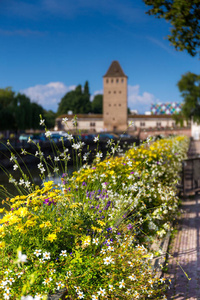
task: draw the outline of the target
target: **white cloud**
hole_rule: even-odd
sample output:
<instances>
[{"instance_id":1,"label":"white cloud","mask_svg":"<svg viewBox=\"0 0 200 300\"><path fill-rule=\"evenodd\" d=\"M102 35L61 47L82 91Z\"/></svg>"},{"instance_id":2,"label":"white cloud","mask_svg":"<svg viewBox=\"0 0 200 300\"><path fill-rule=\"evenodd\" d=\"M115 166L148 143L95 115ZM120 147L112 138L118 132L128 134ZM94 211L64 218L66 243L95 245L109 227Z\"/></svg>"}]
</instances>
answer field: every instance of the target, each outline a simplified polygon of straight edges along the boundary
<instances>
[{"instance_id":1,"label":"white cloud","mask_svg":"<svg viewBox=\"0 0 200 300\"><path fill-rule=\"evenodd\" d=\"M76 85L70 86L66 86L64 83L60 82L51 82L45 85L37 85L20 91L20 92L25 94L26 95L33 101L43 106L44 109L50 110L57 111L58 105L58 104L63 96L68 92L75 89Z\"/></svg>"},{"instance_id":2,"label":"white cloud","mask_svg":"<svg viewBox=\"0 0 200 300\"><path fill-rule=\"evenodd\" d=\"M33 101L41 105L46 109L49 110L57 111L58 107L58 104L63 96L68 92L75 89L77 87L74 85L70 86L66 86L63 82L51 82L45 85L38 85L19 91L25 94ZM149 111L152 103L156 103L160 102L153 94L146 92L140 93L140 85L134 85L134 86L128 85L128 107L131 109L138 110L139 113L144 113L145 111ZM91 95L90 100L92 101L95 95L99 94L103 94L103 89L97 90Z\"/></svg>"},{"instance_id":3,"label":"white cloud","mask_svg":"<svg viewBox=\"0 0 200 300\"><path fill-rule=\"evenodd\" d=\"M139 113L143 113L146 111L150 111L151 105L152 103L156 103L160 102L158 98L157 100L156 98L153 94L146 92L142 92L144 93L140 94L140 87L139 85L131 86L129 84L128 89L128 107L131 109L138 110Z\"/></svg>"},{"instance_id":4,"label":"white cloud","mask_svg":"<svg viewBox=\"0 0 200 300\"><path fill-rule=\"evenodd\" d=\"M102 94L103 96L103 89L99 90L98 90L93 93L90 97L90 101L93 101L94 97L99 94Z\"/></svg>"}]
</instances>

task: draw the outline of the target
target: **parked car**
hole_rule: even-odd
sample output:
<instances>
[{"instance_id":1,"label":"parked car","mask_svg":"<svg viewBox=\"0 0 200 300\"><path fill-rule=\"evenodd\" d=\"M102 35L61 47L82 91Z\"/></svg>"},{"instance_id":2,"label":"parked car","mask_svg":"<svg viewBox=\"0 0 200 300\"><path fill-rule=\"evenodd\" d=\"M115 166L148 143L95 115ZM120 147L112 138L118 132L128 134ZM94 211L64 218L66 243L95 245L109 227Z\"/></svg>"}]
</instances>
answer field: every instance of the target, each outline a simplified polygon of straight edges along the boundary
<instances>
[{"instance_id":1,"label":"parked car","mask_svg":"<svg viewBox=\"0 0 200 300\"><path fill-rule=\"evenodd\" d=\"M29 138L29 136L32 140L33 136L34 135L26 134L21 134L19 137L19 141L22 142L27 142Z\"/></svg>"},{"instance_id":2,"label":"parked car","mask_svg":"<svg viewBox=\"0 0 200 300\"><path fill-rule=\"evenodd\" d=\"M113 140L118 140L119 137L117 135L109 133L100 133L99 136L99 140L102 141L107 141L112 139Z\"/></svg>"}]
</instances>

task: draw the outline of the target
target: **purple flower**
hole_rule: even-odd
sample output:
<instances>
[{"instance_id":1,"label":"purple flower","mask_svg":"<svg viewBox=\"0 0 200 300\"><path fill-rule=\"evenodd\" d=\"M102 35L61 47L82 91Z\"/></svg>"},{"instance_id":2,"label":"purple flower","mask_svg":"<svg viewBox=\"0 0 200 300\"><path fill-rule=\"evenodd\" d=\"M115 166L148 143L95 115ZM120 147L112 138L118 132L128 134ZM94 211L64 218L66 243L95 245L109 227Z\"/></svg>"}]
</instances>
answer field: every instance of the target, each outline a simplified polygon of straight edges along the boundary
<instances>
[{"instance_id":1,"label":"purple flower","mask_svg":"<svg viewBox=\"0 0 200 300\"><path fill-rule=\"evenodd\" d=\"M87 186L86 182L84 182L83 181L82 186Z\"/></svg>"},{"instance_id":2,"label":"purple flower","mask_svg":"<svg viewBox=\"0 0 200 300\"><path fill-rule=\"evenodd\" d=\"M133 226L132 224L128 224L127 227L128 230L130 230L134 227Z\"/></svg>"}]
</instances>

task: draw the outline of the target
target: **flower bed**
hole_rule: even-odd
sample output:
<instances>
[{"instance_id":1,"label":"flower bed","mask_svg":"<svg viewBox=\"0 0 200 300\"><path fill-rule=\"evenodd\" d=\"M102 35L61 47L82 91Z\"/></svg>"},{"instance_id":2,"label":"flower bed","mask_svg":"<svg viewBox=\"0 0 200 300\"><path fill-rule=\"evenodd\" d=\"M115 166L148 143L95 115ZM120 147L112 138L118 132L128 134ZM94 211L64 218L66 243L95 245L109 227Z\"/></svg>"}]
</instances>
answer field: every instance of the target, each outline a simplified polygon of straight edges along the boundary
<instances>
[{"instance_id":1,"label":"flower bed","mask_svg":"<svg viewBox=\"0 0 200 300\"><path fill-rule=\"evenodd\" d=\"M185 158L188 145L188 140L182 136L153 142L148 142L139 147L134 147L121 156L115 157L108 157L101 163L99 154L95 163L91 166L86 164L70 178L64 173L61 184L56 184L52 181L45 182L42 188L37 187L27 194L21 194L14 198L9 199L10 211L5 211L3 217L0 221L0 249L1 264L0 271L0 299L41 299L63 290L67 299L147 299L166 299L163 293L163 282L151 268L151 260L154 254L148 250L151 242L154 238L164 236L169 229L171 220L176 216L179 200L176 194L176 187L181 166L181 161ZM110 142L111 150L115 146Z\"/></svg>"}]
</instances>

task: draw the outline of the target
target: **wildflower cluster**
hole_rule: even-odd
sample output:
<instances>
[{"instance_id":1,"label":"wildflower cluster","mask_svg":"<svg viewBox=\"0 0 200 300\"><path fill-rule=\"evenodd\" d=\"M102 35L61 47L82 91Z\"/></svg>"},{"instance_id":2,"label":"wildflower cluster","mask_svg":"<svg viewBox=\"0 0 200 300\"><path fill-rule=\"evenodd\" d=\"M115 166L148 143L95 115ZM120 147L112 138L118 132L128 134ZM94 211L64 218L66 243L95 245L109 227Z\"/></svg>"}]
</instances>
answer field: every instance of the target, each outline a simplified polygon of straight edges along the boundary
<instances>
[{"instance_id":1,"label":"wildflower cluster","mask_svg":"<svg viewBox=\"0 0 200 300\"><path fill-rule=\"evenodd\" d=\"M9 200L10 210L3 210L3 216L0 222L0 255L1 259L0 274L0 299L41 299L45 296L54 294L60 291L71 299L163 299L163 283L166 279L160 279L151 267L151 261L154 255L148 248L150 241L156 236L163 236L170 228L170 221L177 211L178 201L176 194L177 179L182 159L185 158L188 142L186 138L178 137L145 144L139 147L130 149L123 156L106 159L91 166L86 166L73 174L71 178L65 172L59 185L52 181L44 182L43 187L34 189L25 195L19 195Z\"/></svg>"}]
</instances>

